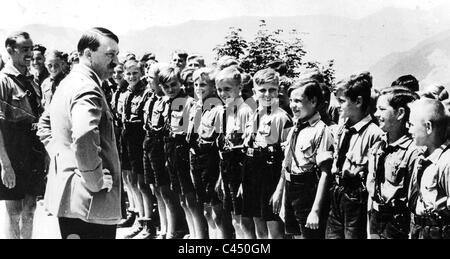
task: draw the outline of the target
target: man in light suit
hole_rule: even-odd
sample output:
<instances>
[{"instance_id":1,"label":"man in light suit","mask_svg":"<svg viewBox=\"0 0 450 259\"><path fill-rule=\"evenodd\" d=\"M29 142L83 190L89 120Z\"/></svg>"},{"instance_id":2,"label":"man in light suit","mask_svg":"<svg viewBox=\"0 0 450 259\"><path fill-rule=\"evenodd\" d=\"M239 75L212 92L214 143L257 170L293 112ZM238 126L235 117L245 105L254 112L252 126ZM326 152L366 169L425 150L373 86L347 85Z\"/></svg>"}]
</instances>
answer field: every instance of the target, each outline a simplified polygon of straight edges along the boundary
<instances>
[{"instance_id":1,"label":"man in light suit","mask_svg":"<svg viewBox=\"0 0 450 259\"><path fill-rule=\"evenodd\" d=\"M38 135L46 147L51 159L45 198L46 209L52 214L59 218L60 227L62 238L113 239L116 234L116 226L121 218L121 186L120 166L113 125L113 118L104 94L101 88L101 83L112 75L114 68L118 62L118 37L109 30L102 28L93 28L83 34L78 44L78 51L80 55L80 61L58 87L48 108L40 119Z\"/></svg>"}]
</instances>

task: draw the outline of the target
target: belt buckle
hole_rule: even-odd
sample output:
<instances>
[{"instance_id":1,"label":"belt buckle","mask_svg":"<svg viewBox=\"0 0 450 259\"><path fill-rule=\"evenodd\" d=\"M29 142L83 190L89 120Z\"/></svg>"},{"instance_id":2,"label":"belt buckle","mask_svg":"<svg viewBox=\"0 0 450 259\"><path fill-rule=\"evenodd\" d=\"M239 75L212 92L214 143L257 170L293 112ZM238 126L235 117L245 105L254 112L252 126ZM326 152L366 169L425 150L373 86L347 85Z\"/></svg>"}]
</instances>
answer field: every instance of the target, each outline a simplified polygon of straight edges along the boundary
<instances>
[{"instance_id":1,"label":"belt buckle","mask_svg":"<svg viewBox=\"0 0 450 259\"><path fill-rule=\"evenodd\" d=\"M248 148L247 151L247 156L252 157L254 156L254 149L252 148Z\"/></svg>"}]
</instances>

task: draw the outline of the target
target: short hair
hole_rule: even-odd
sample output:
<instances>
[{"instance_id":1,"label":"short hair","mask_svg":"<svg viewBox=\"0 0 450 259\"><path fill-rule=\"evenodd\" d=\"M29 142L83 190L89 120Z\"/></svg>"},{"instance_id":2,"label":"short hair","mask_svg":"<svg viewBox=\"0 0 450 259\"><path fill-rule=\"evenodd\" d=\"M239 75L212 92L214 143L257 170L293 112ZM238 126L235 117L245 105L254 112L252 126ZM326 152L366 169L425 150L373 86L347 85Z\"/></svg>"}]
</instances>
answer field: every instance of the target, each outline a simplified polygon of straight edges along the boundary
<instances>
[{"instance_id":1,"label":"short hair","mask_svg":"<svg viewBox=\"0 0 450 259\"><path fill-rule=\"evenodd\" d=\"M47 48L42 45L38 44L35 44L33 47L33 51L37 51L41 53L43 55L45 55Z\"/></svg>"},{"instance_id":2,"label":"short hair","mask_svg":"<svg viewBox=\"0 0 450 259\"><path fill-rule=\"evenodd\" d=\"M279 73L281 77L287 73L288 69L286 62L282 61L284 60L277 59L273 61L272 61L267 64L268 67L273 69Z\"/></svg>"},{"instance_id":3,"label":"short hair","mask_svg":"<svg viewBox=\"0 0 450 259\"><path fill-rule=\"evenodd\" d=\"M242 83L242 77L241 73L237 67L235 66L231 66L226 68L225 68L217 73L215 77L215 81L216 85L221 82L226 81L230 81L235 85L236 85L240 86Z\"/></svg>"},{"instance_id":4,"label":"short hair","mask_svg":"<svg viewBox=\"0 0 450 259\"><path fill-rule=\"evenodd\" d=\"M368 109L371 101L372 87L372 77L370 72L363 72L359 74L351 75L349 79L341 81L337 84L337 91L343 91L343 94L347 97L352 101L355 102L360 95L362 98L362 110L365 111Z\"/></svg>"},{"instance_id":5,"label":"short hair","mask_svg":"<svg viewBox=\"0 0 450 259\"><path fill-rule=\"evenodd\" d=\"M27 40L31 38L30 37L29 33L22 31L18 31L20 32L15 32L11 34L6 38L5 45L6 48L9 47L13 48L16 47L17 41L18 38L22 37Z\"/></svg>"},{"instance_id":6,"label":"short hair","mask_svg":"<svg viewBox=\"0 0 450 259\"><path fill-rule=\"evenodd\" d=\"M259 86L259 85L268 84L273 84L279 86L279 83L280 79L279 75L274 69L268 68L267 69L263 69L256 72L253 77L254 85Z\"/></svg>"},{"instance_id":7,"label":"short hair","mask_svg":"<svg viewBox=\"0 0 450 259\"><path fill-rule=\"evenodd\" d=\"M218 71L222 70L227 67L235 65L239 65L239 61L234 57L230 56L222 56L217 62L216 67Z\"/></svg>"},{"instance_id":8,"label":"short hair","mask_svg":"<svg viewBox=\"0 0 450 259\"><path fill-rule=\"evenodd\" d=\"M319 109L323 104L323 95L322 90L320 86L320 83L315 80L311 79L306 79L302 80L298 80L289 88L288 93L289 97L292 93L292 92L298 89L303 88L304 90L303 94L310 100L311 100L315 97L317 101L317 109Z\"/></svg>"},{"instance_id":9,"label":"short hair","mask_svg":"<svg viewBox=\"0 0 450 259\"><path fill-rule=\"evenodd\" d=\"M85 32L81 37L78 43L77 49L81 56L82 54L83 56L83 51L87 48L91 49L93 51L97 51L97 50L100 45L100 36L106 37L113 40L117 43L119 43L119 39L117 35L114 34L114 33L107 29L99 27L95 27Z\"/></svg>"},{"instance_id":10,"label":"short hair","mask_svg":"<svg viewBox=\"0 0 450 259\"><path fill-rule=\"evenodd\" d=\"M448 98L448 93L446 89L443 85L431 85L427 87L424 90L419 92L419 95L423 97L439 100L441 101Z\"/></svg>"},{"instance_id":11,"label":"short hair","mask_svg":"<svg viewBox=\"0 0 450 259\"><path fill-rule=\"evenodd\" d=\"M172 56L171 56L172 58L175 54L176 55L181 58L185 60L187 60L188 54L186 51L182 50L176 50L172 52Z\"/></svg>"},{"instance_id":12,"label":"short hair","mask_svg":"<svg viewBox=\"0 0 450 259\"><path fill-rule=\"evenodd\" d=\"M448 119L448 114L443 103L437 100L428 98L421 98L409 104L410 109L412 113L416 114L416 112L421 115L423 120L430 121L434 127L435 126L438 136L442 136L444 139L447 135L446 130L447 130L449 118Z\"/></svg>"},{"instance_id":13,"label":"short hair","mask_svg":"<svg viewBox=\"0 0 450 259\"><path fill-rule=\"evenodd\" d=\"M68 61L69 63L73 63L74 61L79 60L79 57L80 55L78 51L72 51L68 57Z\"/></svg>"},{"instance_id":14,"label":"short hair","mask_svg":"<svg viewBox=\"0 0 450 259\"><path fill-rule=\"evenodd\" d=\"M143 73L143 68L141 63L135 60L131 59L132 60L127 60L124 64L123 66L124 70L128 70L134 67L138 68L138 69L142 75Z\"/></svg>"},{"instance_id":15,"label":"short hair","mask_svg":"<svg viewBox=\"0 0 450 259\"><path fill-rule=\"evenodd\" d=\"M158 82L161 84L165 84L169 82L174 79L181 83L180 73L180 69L177 67L170 65L166 66L160 67L158 75Z\"/></svg>"},{"instance_id":16,"label":"short hair","mask_svg":"<svg viewBox=\"0 0 450 259\"><path fill-rule=\"evenodd\" d=\"M136 56L134 53L127 53L125 57L125 62L129 60L133 60L137 61Z\"/></svg>"},{"instance_id":17,"label":"short hair","mask_svg":"<svg viewBox=\"0 0 450 259\"><path fill-rule=\"evenodd\" d=\"M154 60L156 59L155 54L151 52L148 52L144 54L140 60L140 61L145 63L146 62L149 60Z\"/></svg>"},{"instance_id":18,"label":"short hair","mask_svg":"<svg viewBox=\"0 0 450 259\"><path fill-rule=\"evenodd\" d=\"M401 76L391 83L391 86L404 86L411 90L412 91L416 92L419 91L419 83L417 79L412 75L408 74L409 75L405 75Z\"/></svg>"},{"instance_id":19,"label":"short hair","mask_svg":"<svg viewBox=\"0 0 450 259\"><path fill-rule=\"evenodd\" d=\"M64 59L63 54L64 53L58 50L49 50L51 51L47 51L45 55L46 59L47 60L54 59L52 58L57 58L61 60L63 60Z\"/></svg>"},{"instance_id":20,"label":"short hair","mask_svg":"<svg viewBox=\"0 0 450 259\"><path fill-rule=\"evenodd\" d=\"M194 61L199 63L200 67L205 67L205 61L204 57L203 57L200 55L189 55L187 59L187 63L191 62L189 61Z\"/></svg>"},{"instance_id":21,"label":"short hair","mask_svg":"<svg viewBox=\"0 0 450 259\"><path fill-rule=\"evenodd\" d=\"M124 63L120 62L118 62L115 67L122 67L123 70L124 68Z\"/></svg>"},{"instance_id":22,"label":"short hair","mask_svg":"<svg viewBox=\"0 0 450 259\"><path fill-rule=\"evenodd\" d=\"M193 73L199 68L187 67L183 69L180 73L180 77L183 84L184 84L189 76L193 76Z\"/></svg>"},{"instance_id":23,"label":"short hair","mask_svg":"<svg viewBox=\"0 0 450 259\"><path fill-rule=\"evenodd\" d=\"M393 87L389 87L382 90L381 91L379 96L387 96L387 100L389 104L394 110L398 110L400 108L404 108L405 110L405 117L406 121L409 119L410 111L408 104L413 102L419 99L419 96L408 88L403 86L395 86Z\"/></svg>"},{"instance_id":24,"label":"short hair","mask_svg":"<svg viewBox=\"0 0 450 259\"><path fill-rule=\"evenodd\" d=\"M214 69L207 67L202 67L204 68L197 69L193 74L193 80L194 82L198 80L199 79L204 79L210 87L211 86L215 87Z\"/></svg>"}]
</instances>

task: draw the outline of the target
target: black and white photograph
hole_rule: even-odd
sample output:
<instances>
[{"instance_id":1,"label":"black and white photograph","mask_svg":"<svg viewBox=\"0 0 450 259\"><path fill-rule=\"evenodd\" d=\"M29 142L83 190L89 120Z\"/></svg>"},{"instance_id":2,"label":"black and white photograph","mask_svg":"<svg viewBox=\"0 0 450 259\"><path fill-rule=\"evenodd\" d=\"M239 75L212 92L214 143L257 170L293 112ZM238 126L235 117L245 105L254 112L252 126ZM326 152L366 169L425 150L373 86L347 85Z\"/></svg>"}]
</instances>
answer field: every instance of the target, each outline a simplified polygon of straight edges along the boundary
<instances>
[{"instance_id":1,"label":"black and white photograph","mask_svg":"<svg viewBox=\"0 0 450 259\"><path fill-rule=\"evenodd\" d=\"M279 254L276 239L290 240L290 247L296 239L450 239L450 15L450 2L443 0L79 0L13 0L1 2L0 31L0 102L0 239L153 239L178 245L168 248L175 255L258 255ZM220 243L203 242L198 240L215 240Z\"/></svg>"}]
</instances>

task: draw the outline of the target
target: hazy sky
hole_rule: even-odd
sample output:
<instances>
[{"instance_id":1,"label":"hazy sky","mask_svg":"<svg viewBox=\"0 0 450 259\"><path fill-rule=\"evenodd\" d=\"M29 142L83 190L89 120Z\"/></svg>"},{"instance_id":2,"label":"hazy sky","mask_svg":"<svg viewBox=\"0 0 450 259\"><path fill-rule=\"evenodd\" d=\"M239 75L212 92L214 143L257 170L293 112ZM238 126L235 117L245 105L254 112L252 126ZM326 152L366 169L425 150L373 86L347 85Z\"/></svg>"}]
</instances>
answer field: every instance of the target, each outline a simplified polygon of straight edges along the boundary
<instances>
[{"instance_id":1,"label":"hazy sky","mask_svg":"<svg viewBox=\"0 0 450 259\"><path fill-rule=\"evenodd\" d=\"M68 26L83 30L95 26L103 26L120 33L133 29L142 29L156 25L171 25L193 20L210 20L224 18L232 16L285 16L319 14L331 14L354 18L363 17L384 7L393 6L407 8L429 9L446 2L445 0L317 0L14 0L10 1L2 1L2 15L0 15L0 28L12 29L29 24L44 24L56 26Z\"/></svg>"}]
</instances>

